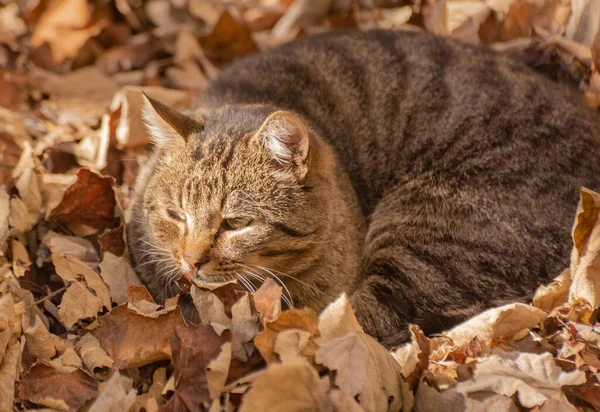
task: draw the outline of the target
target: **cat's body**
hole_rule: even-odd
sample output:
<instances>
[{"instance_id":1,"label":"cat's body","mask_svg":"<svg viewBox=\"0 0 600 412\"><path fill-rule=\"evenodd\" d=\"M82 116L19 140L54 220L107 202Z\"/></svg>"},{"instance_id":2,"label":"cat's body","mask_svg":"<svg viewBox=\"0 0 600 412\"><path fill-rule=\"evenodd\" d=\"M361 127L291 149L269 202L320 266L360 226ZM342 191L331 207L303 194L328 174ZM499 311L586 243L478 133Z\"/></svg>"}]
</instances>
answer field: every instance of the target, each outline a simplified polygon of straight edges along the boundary
<instances>
[{"instance_id":1,"label":"cat's body","mask_svg":"<svg viewBox=\"0 0 600 412\"><path fill-rule=\"evenodd\" d=\"M398 343L407 337L407 323L418 323L427 332L441 331L488 307L529 298L538 285L557 275L568 265L570 230L581 185L597 189L600 172L600 120L562 88L522 65L490 51L423 34L376 31L365 33L349 32L309 38L236 63L224 72L201 98L201 119L183 129L192 130L200 124L200 132L179 131L187 143L159 148L157 158L171 151L181 154L148 165L137 183L128 235L135 264L144 264L142 238L158 247L171 250L167 234L176 232L151 215L157 207L152 197L186 197L170 186L183 185L182 175L211 189L195 188L193 208L214 211L199 218L207 235L193 243L187 228L179 228L180 249L190 250L190 241L215 261L250 263L256 274L261 266L300 278L301 282L282 276L297 306L307 305L319 310L343 290L349 294L362 326L386 344ZM265 162L245 153L268 148L277 155L277 144L269 146L269 136L280 134L282 125L269 126L272 112L284 110L298 114L307 129L310 151L304 145L302 128L291 130L290 167L270 173ZM254 222L248 228L224 230L214 214L239 194L237 188L257 207L251 218L269 225L269 229ZM179 291L155 273L164 270L150 263L138 271L158 299ZM253 247L234 237L251 235L256 232ZM226 256L237 242L244 255ZM280 172L293 174L296 180L278 181ZM282 218L291 226L281 228ZM180 167L174 164L198 162Z\"/></svg>"}]
</instances>

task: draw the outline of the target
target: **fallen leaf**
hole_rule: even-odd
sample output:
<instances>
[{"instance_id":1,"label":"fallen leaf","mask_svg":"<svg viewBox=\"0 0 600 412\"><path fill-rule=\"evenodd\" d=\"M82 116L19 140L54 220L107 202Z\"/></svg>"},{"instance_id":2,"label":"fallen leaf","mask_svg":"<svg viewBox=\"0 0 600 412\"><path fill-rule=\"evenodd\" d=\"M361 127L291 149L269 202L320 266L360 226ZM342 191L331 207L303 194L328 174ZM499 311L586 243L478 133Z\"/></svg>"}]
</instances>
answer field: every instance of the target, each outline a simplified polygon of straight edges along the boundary
<instances>
[{"instance_id":1,"label":"fallen leaf","mask_svg":"<svg viewBox=\"0 0 600 412\"><path fill-rule=\"evenodd\" d=\"M50 45L54 61L59 63L68 58L73 58L83 46L88 39L99 34L110 22L110 9L109 5L94 7L85 0L50 0L40 17L31 39L32 46L38 47L46 43Z\"/></svg>"},{"instance_id":2,"label":"fallen leaf","mask_svg":"<svg viewBox=\"0 0 600 412\"><path fill-rule=\"evenodd\" d=\"M61 255L69 255L76 258L94 268L96 267L100 259L96 250L90 241L77 237L63 235L50 231L42 238L42 242L50 250L52 254Z\"/></svg>"},{"instance_id":3,"label":"fallen leaf","mask_svg":"<svg viewBox=\"0 0 600 412\"><path fill-rule=\"evenodd\" d=\"M570 271L572 279L569 291L569 300L572 301L581 298L585 299L594 307L600 306L600 273L596 268L600 252L600 225L598 225L598 214L600 210L600 194L583 188L580 192L581 198L578 207L572 234L574 246L571 256L571 264Z\"/></svg>"},{"instance_id":4,"label":"fallen leaf","mask_svg":"<svg viewBox=\"0 0 600 412\"><path fill-rule=\"evenodd\" d=\"M111 296L107 286L99 275L83 262L74 257L67 255L64 256L56 254L52 254L52 259L56 272L64 281L79 281L81 276L85 281L88 288L92 289L97 297L101 300L102 304L106 309L111 308Z\"/></svg>"},{"instance_id":5,"label":"fallen leaf","mask_svg":"<svg viewBox=\"0 0 600 412\"><path fill-rule=\"evenodd\" d=\"M20 365L21 357L24 341L17 341L10 345L0 365L0 411L13 411L13 403L15 392L15 384L20 372Z\"/></svg>"},{"instance_id":6,"label":"fallen leaf","mask_svg":"<svg viewBox=\"0 0 600 412\"><path fill-rule=\"evenodd\" d=\"M77 172L77 181L65 193L61 203L50 213L50 220L60 224L67 224L71 223L84 224L96 228L102 228L108 223L112 222L115 216L115 208L116 204L115 195L112 187L114 183L114 179L110 177L104 177L83 168Z\"/></svg>"},{"instance_id":7,"label":"fallen leaf","mask_svg":"<svg viewBox=\"0 0 600 412\"><path fill-rule=\"evenodd\" d=\"M8 194L4 185L0 185L0 251L6 251L7 245L7 241L9 233L9 224L10 202L10 197Z\"/></svg>"},{"instance_id":8,"label":"fallen leaf","mask_svg":"<svg viewBox=\"0 0 600 412\"><path fill-rule=\"evenodd\" d=\"M58 336L51 334L39 316L35 316L31 324L28 316L24 316L22 319L23 327L23 333L26 337L25 346L25 354L35 361L44 359L49 360L55 356L59 352L59 348L63 350L66 349L67 344L61 340Z\"/></svg>"},{"instance_id":9,"label":"fallen leaf","mask_svg":"<svg viewBox=\"0 0 600 412\"><path fill-rule=\"evenodd\" d=\"M61 304L59 306L59 314L61 319L67 328L71 328L76 323L81 320L86 319L95 318L98 313L102 311L103 304L102 299L90 292L86 286L76 281L71 283L62 298Z\"/></svg>"},{"instance_id":10,"label":"fallen leaf","mask_svg":"<svg viewBox=\"0 0 600 412\"><path fill-rule=\"evenodd\" d=\"M297 0L292 5L278 21L272 29L272 36L276 39L283 39L288 38L297 34L299 30L323 20L332 6L333 0Z\"/></svg>"},{"instance_id":11,"label":"fallen leaf","mask_svg":"<svg viewBox=\"0 0 600 412\"><path fill-rule=\"evenodd\" d=\"M13 306L14 301L11 293L0 296L0 364L1 364L8 347L10 338L11 338L16 321L16 317Z\"/></svg>"},{"instance_id":12,"label":"fallen leaf","mask_svg":"<svg viewBox=\"0 0 600 412\"><path fill-rule=\"evenodd\" d=\"M131 310L125 304L115 308L107 314L98 318L98 327L91 332L100 342L100 346L115 363L113 367L118 370L126 368L140 367L161 360L171 359L171 337L177 327L185 325L179 307L159 316L155 319L144 316Z\"/></svg>"},{"instance_id":13,"label":"fallen leaf","mask_svg":"<svg viewBox=\"0 0 600 412\"><path fill-rule=\"evenodd\" d=\"M350 332L364 332L362 328L359 324L354 314L354 312L345 293L344 293L333 302L329 304L319 316L319 333L324 338L331 338L345 335Z\"/></svg>"},{"instance_id":14,"label":"fallen leaf","mask_svg":"<svg viewBox=\"0 0 600 412\"><path fill-rule=\"evenodd\" d=\"M536 291L534 296L532 305L542 310L549 311L567 301L571 279L569 269L566 269L548 285L540 285Z\"/></svg>"},{"instance_id":15,"label":"fallen leaf","mask_svg":"<svg viewBox=\"0 0 600 412\"><path fill-rule=\"evenodd\" d=\"M255 345L267 363L277 362L278 358L274 350L275 342L278 334L282 331L289 329L297 329L308 332L313 338L319 335L318 326L318 319L316 314L310 309L299 309L293 308L282 313L274 322L266 323L265 330L257 335L254 340Z\"/></svg>"},{"instance_id":16,"label":"fallen leaf","mask_svg":"<svg viewBox=\"0 0 600 412\"><path fill-rule=\"evenodd\" d=\"M551 399L557 400L564 404L570 405L561 389L564 385L578 385L586 382L585 373L577 370L570 372L563 372L555 363L552 354L548 353L539 354L497 351L488 358L484 358L477 363L472 379L458 383L456 390L460 393L467 394L483 391L490 391L509 397L517 394L520 403L524 406L530 408L543 403Z\"/></svg>"},{"instance_id":17,"label":"fallen leaf","mask_svg":"<svg viewBox=\"0 0 600 412\"><path fill-rule=\"evenodd\" d=\"M276 319L281 314L281 301L282 287L271 278L267 278L267 280L261 285L257 291L253 293L253 300L257 311L260 315L263 325Z\"/></svg>"},{"instance_id":18,"label":"fallen leaf","mask_svg":"<svg viewBox=\"0 0 600 412\"><path fill-rule=\"evenodd\" d=\"M124 239L124 225L122 224L117 228L108 230L102 234L98 237L98 241L101 246L102 255L108 252L117 257L123 256L126 246Z\"/></svg>"},{"instance_id":19,"label":"fallen leaf","mask_svg":"<svg viewBox=\"0 0 600 412\"><path fill-rule=\"evenodd\" d=\"M470 319L448 331L446 334L454 343L459 349L470 343L474 337L478 337L481 341L489 345L495 339L504 338L509 339L528 329L536 327L546 318L546 313L543 311L534 307L519 303L514 303L495 308L490 309Z\"/></svg>"},{"instance_id":20,"label":"fallen leaf","mask_svg":"<svg viewBox=\"0 0 600 412\"><path fill-rule=\"evenodd\" d=\"M23 277L31 265L31 263L28 252L23 244L17 240L12 240L11 242L13 271L16 277Z\"/></svg>"},{"instance_id":21,"label":"fallen leaf","mask_svg":"<svg viewBox=\"0 0 600 412\"><path fill-rule=\"evenodd\" d=\"M127 302L126 289L132 285L142 285L142 283L131 266L128 258L124 256L117 257L112 252L104 252L102 260L99 265L100 275L104 281L108 286L112 300L119 305Z\"/></svg>"},{"instance_id":22,"label":"fallen leaf","mask_svg":"<svg viewBox=\"0 0 600 412\"><path fill-rule=\"evenodd\" d=\"M77 342L75 346L87 368L96 376L104 377L107 373L111 371L114 362L100 346L99 341L93 334L89 333L85 335Z\"/></svg>"},{"instance_id":23,"label":"fallen leaf","mask_svg":"<svg viewBox=\"0 0 600 412\"><path fill-rule=\"evenodd\" d=\"M252 37L250 29L242 22L236 19L232 14L225 10L221 15L210 33L200 38L200 43L207 58L216 65L224 65L230 63L237 58L253 53L257 52L258 48Z\"/></svg>"},{"instance_id":24,"label":"fallen leaf","mask_svg":"<svg viewBox=\"0 0 600 412\"><path fill-rule=\"evenodd\" d=\"M23 376L20 382L19 389L19 398L38 404L52 408L66 411L80 408L86 401L97 396L97 385L96 381L80 369L70 372L62 371L46 361L41 361L32 366Z\"/></svg>"},{"instance_id":25,"label":"fallen leaf","mask_svg":"<svg viewBox=\"0 0 600 412\"><path fill-rule=\"evenodd\" d=\"M175 393L164 407L164 411L181 410L188 410L192 411L201 410L203 404L207 404L211 398L210 393L211 385L208 378L207 371L214 360L219 358L219 354L225 349L224 345L229 343L232 335L226 331L219 336L212 327L201 325L189 325L185 327L177 328L174 333L171 342L173 354ZM226 357L220 361L227 363ZM228 364L226 368L219 368L223 370L228 369ZM221 376L216 378L220 380Z\"/></svg>"},{"instance_id":26,"label":"fallen leaf","mask_svg":"<svg viewBox=\"0 0 600 412\"><path fill-rule=\"evenodd\" d=\"M328 392L329 387L325 385L321 381L317 372L306 362L299 361L295 363L281 364L272 364L252 381L252 387L243 398L240 408L240 412L266 411L268 410L297 412L304 411L331 411L335 410L352 411L363 411L352 398L344 399L338 394L334 394L330 400ZM345 407L334 410L333 403Z\"/></svg>"},{"instance_id":27,"label":"fallen leaf","mask_svg":"<svg viewBox=\"0 0 600 412\"><path fill-rule=\"evenodd\" d=\"M133 380L127 377L122 376L119 372L115 372L107 382L102 387L97 397L91 405L88 412L123 411L128 411L134 403L137 394L137 390L133 388Z\"/></svg>"},{"instance_id":28,"label":"fallen leaf","mask_svg":"<svg viewBox=\"0 0 600 412\"><path fill-rule=\"evenodd\" d=\"M402 408L403 402L401 388L403 384L400 365L393 358L388 351L373 338L361 332L351 332L346 335L328 339L321 342L320 348L316 352L315 361L332 371L336 371L336 385L343 391L354 397L358 396L360 405L365 409L371 411L397 411Z\"/></svg>"}]
</instances>

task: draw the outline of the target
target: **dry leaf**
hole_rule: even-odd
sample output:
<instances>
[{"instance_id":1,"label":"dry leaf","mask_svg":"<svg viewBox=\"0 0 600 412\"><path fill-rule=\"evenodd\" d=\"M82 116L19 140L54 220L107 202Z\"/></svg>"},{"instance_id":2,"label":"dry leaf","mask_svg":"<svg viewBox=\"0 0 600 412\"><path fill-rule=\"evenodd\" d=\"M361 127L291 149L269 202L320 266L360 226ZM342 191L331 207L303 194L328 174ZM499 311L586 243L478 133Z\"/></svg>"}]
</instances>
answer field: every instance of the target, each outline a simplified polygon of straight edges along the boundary
<instances>
[{"instance_id":1,"label":"dry leaf","mask_svg":"<svg viewBox=\"0 0 600 412\"><path fill-rule=\"evenodd\" d=\"M280 40L294 36L302 29L313 24L318 23L324 19L332 5L333 0L297 0L287 10L272 29L272 36L276 39Z\"/></svg>"},{"instance_id":2,"label":"dry leaf","mask_svg":"<svg viewBox=\"0 0 600 412\"><path fill-rule=\"evenodd\" d=\"M21 369L20 366L21 357L24 341L16 341L8 347L8 349L4 358L0 364L0 411L5 412L13 411L13 403L15 392L15 383L19 375Z\"/></svg>"},{"instance_id":3,"label":"dry leaf","mask_svg":"<svg viewBox=\"0 0 600 412\"><path fill-rule=\"evenodd\" d=\"M4 185L0 185L0 252L5 252L7 245L7 240L9 233L9 220L10 202L10 198L8 194Z\"/></svg>"},{"instance_id":4,"label":"dry leaf","mask_svg":"<svg viewBox=\"0 0 600 412\"><path fill-rule=\"evenodd\" d=\"M566 269L547 286L541 285L536 291L534 296L532 305L542 310L549 311L567 301L571 279L569 269Z\"/></svg>"},{"instance_id":5,"label":"dry leaf","mask_svg":"<svg viewBox=\"0 0 600 412\"><path fill-rule=\"evenodd\" d=\"M107 286L99 275L83 262L72 256L62 256L57 254L53 254L52 259L56 272L64 281L79 281L82 276L88 288L92 289L97 297L101 300L102 304L106 309L111 308L111 296Z\"/></svg>"},{"instance_id":6,"label":"dry leaf","mask_svg":"<svg viewBox=\"0 0 600 412\"><path fill-rule=\"evenodd\" d=\"M375 339L361 332L351 332L345 335L322 341L320 347L316 352L315 361L325 366L332 371L336 371L336 385L343 391L354 397L358 395L360 405L365 409L371 411L399 411L403 404L401 386L403 385L400 366L385 348L378 343Z\"/></svg>"},{"instance_id":7,"label":"dry leaf","mask_svg":"<svg viewBox=\"0 0 600 412\"><path fill-rule=\"evenodd\" d=\"M44 359L48 360L52 358L57 354L58 350L57 346L62 349L66 349L66 342L62 342L58 336L50 333L40 317L36 315L33 319L33 324L31 324L28 316L22 316L23 332L26 337L25 352L31 359L35 361Z\"/></svg>"},{"instance_id":8,"label":"dry leaf","mask_svg":"<svg viewBox=\"0 0 600 412\"><path fill-rule=\"evenodd\" d=\"M179 307L155 318L146 317L131 310L125 304L115 308L107 314L97 319L99 327L91 332L100 342L100 346L114 362L114 369L122 369L142 366L154 362L171 358L171 350L170 341L175 329L185 325Z\"/></svg>"},{"instance_id":9,"label":"dry leaf","mask_svg":"<svg viewBox=\"0 0 600 412\"><path fill-rule=\"evenodd\" d=\"M14 301L11 293L0 296L0 364L1 364L8 347L11 336L12 336L16 321L16 317L13 306Z\"/></svg>"},{"instance_id":10,"label":"dry leaf","mask_svg":"<svg viewBox=\"0 0 600 412\"><path fill-rule=\"evenodd\" d=\"M96 266L100 259L96 250L90 241L78 237L61 235L51 231L50 231L43 237L42 242L53 254L60 255L69 255L76 258L94 268Z\"/></svg>"},{"instance_id":11,"label":"dry leaf","mask_svg":"<svg viewBox=\"0 0 600 412\"><path fill-rule=\"evenodd\" d=\"M200 43L207 58L217 65L222 65L230 63L235 59L258 51L258 48L252 37L251 31L244 23L239 21L227 11L224 11L210 33L200 38Z\"/></svg>"},{"instance_id":12,"label":"dry leaf","mask_svg":"<svg viewBox=\"0 0 600 412\"><path fill-rule=\"evenodd\" d=\"M59 63L76 55L88 39L100 33L110 22L110 8L106 6L94 7L85 0L50 0L39 20L31 39L32 46L38 47L46 43L50 45L54 61Z\"/></svg>"},{"instance_id":13,"label":"dry leaf","mask_svg":"<svg viewBox=\"0 0 600 412\"><path fill-rule=\"evenodd\" d=\"M321 336L325 338L331 338L345 335L350 332L364 332L361 326L359 325L349 301L345 293L344 293L333 302L329 304L319 316L319 331Z\"/></svg>"},{"instance_id":14,"label":"dry leaf","mask_svg":"<svg viewBox=\"0 0 600 412\"><path fill-rule=\"evenodd\" d=\"M313 338L318 336L318 320L317 316L312 310L306 309L299 309L293 308L282 313L274 322L267 323L264 331L257 335L254 340L256 347L260 352L263 357L268 363L277 362L278 358L274 350L277 335L282 331L289 329L297 329L307 331ZM317 349L313 341L311 350Z\"/></svg>"},{"instance_id":15,"label":"dry leaf","mask_svg":"<svg viewBox=\"0 0 600 412\"><path fill-rule=\"evenodd\" d=\"M596 292L600 289L600 272L596 269L598 257L600 250L600 225L598 225L598 214L600 211L600 195L590 190L582 188L580 192L581 198L578 206L577 213L572 233L574 245L571 257L571 264L570 271L572 279L569 291L569 301L581 298L585 299L594 307L600 306L600 293Z\"/></svg>"},{"instance_id":16,"label":"dry leaf","mask_svg":"<svg viewBox=\"0 0 600 412\"><path fill-rule=\"evenodd\" d=\"M137 390L133 388L133 380L123 376L116 371L107 382L102 386L98 396L89 408L89 412L111 412L128 411L135 401Z\"/></svg>"},{"instance_id":17,"label":"dry leaf","mask_svg":"<svg viewBox=\"0 0 600 412\"><path fill-rule=\"evenodd\" d=\"M201 405L208 403L211 398L210 394L211 386L207 372L211 365L216 365L212 360L219 360L218 364L227 362L227 357L222 358L218 355L224 350L228 350L223 346L231 340L231 334L225 330L219 337L212 327L201 325L191 325L175 329L172 340L175 391L174 395L164 407L164 411L188 410L193 411L202 409ZM215 376L217 381L221 381L222 376ZM226 371L228 366L217 368Z\"/></svg>"},{"instance_id":18,"label":"dry leaf","mask_svg":"<svg viewBox=\"0 0 600 412\"><path fill-rule=\"evenodd\" d=\"M338 393L328 393L329 386L320 381L318 373L305 360L294 363L270 365L264 372L260 373L252 383L252 387L243 398L239 412L268 411L266 410L295 412L306 411L331 411L335 410L346 411L362 411L353 399L344 398ZM338 406L337 410L334 405Z\"/></svg>"},{"instance_id":19,"label":"dry leaf","mask_svg":"<svg viewBox=\"0 0 600 412\"><path fill-rule=\"evenodd\" d=\"M77 172L77 181L65 193L61 203L50 213L50 220L59 223L67 224L71 223L82 224L96 228L102 228L108 223L112 222L115 216L115 208L116 204L115 195L112 187L114 183L113 179L109 177L104 177L83 168Z\"/></svg>"},{"instance_id":20,"label":"dry leaf","mask_svg":"<svg viewBox=\"0 0 600 412\"><path fill-rule=\"evenodd\" d=\"M11 241L13 272L17 278L23 277L29 268L31 263L27 250L23 244L17 240L13 240Z\"/></svg>"},{"instance_id":21,"label":"dry leaf","mask_svg":"<svg viewBox=\"0 0 600 412\"><path fill-rule=\"evenodd\" d=\"M281 301L282 287L270 278L267 279L253 295L254 304L258 313L260 314L263 325L276 319L281 314Z\"/></svg>"},{"instance_id":22,"label":"dry leaf","mask_svg":"<svg viewBox=\"0 0 600 412\"><path fill-rule=\"evenodd\" d=\"M67 290L64 294L59 309L59 314L61 319L67 328L71 328L77 322L84 319L95 318L102 309L103 305L102 299L90 292L86 286L76 281L71 283Z\"/></svg>"},{"instance_id":23,"label":"dry leaf","mask_svg":"<svg viewBox=\"0 0 600 412\"><path fill-rule=\"evenodd\" d=\"M473 378L467 381L459 382L456 389L459 393L468 394L483 391L490 391L510 397L516 393L520 402L523 406L531 408L537 405L541 405L548 400L553 399L565 404L569 404L561 388L566 385L578 385L586 382L585 373L577 370L570 372L563 372L555 363L552 354L548 353L539 354L527 353L513 353L498 351L488 358L483 359L476 365Z\"/></svg>"},{"instance_id":24,"label":"dry leaf","mask_svg":"<svg viewBox=\"0 0 600 412\"><path fill-rule=\"evenodd\" d=\"M129 263L129 259L124 256L118 257L109 252L105 252L99 265L100 271L100 275L104 281L108 286L112 300L119 305L127 302L126 289L132 285L143 285Z\"/></svg>"},{"instance_id":25,"label":"dry leaf","mask_svg":"<svg viewBox=\"0 0 600 412\"><path fill-rule=\"evenodd\" d=\"M102 234L98 237L98 241L101 246L102 255L108 252L117 257L123 256L126 246L124 239L124 225L122 224L117 228L109 230Z\"/></svg>"},{"instance_id":26,"label":"dry leaf","mask_svg":"<svg viewBox=\"0 0 600 412\"><path fill-rule=\"evenodd\" d=\"M114 362L100 346L100 343L98 339L90 333L88 333L81 338L76 344L76 348L87 368L97 376L105 376L107 372L111 370Z\"/></svg>"},{"instance_id":27,"label":"dry leaf","mask_svg":"<svg viewBox=\"0 0 600 412\"><path fill-rule=\"evenodd\" d=\"M546 318L546 313L543 311L534 307L519 303L514 303L495 308L490 309L472 318L457 326L445 334L454 342L457 347L462 348L471 342L476 336L483 342L489 345L493 339L505 338L509 339L514 337L526 330L536 327Z\"/></svg>"},{"instance_id":28,"label":"dry leaf","mask_svg":"<svg viewBox=\"0 0 600 412\"><path fill-rule=\"evenodd\" d=\"M28 400L34 403L56 409L66 411L80 408L86 401L97 396L97 382L79 368L73 372L68 372L59 369L46 361L41 361L32 366L22 377L19 387L19 395L21 399Z\"/></svg>"}]
</instances>

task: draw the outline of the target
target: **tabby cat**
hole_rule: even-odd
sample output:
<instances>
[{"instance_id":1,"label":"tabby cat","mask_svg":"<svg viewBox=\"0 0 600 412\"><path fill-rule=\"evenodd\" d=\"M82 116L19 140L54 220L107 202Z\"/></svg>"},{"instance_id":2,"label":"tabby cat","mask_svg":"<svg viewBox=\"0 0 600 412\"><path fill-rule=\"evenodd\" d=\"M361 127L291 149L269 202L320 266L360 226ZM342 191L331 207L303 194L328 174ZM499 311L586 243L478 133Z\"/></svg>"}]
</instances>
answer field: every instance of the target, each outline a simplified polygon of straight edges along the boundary
<instances>
[{"instance_id":1,"label":"tabby cat","mask_svg":"<svg viewBox=\"0 0 600 412\"><path fill-rule=\"evenodd\" d=\"M428 333L442 331L489 307L529 298L538 285L559 274L568 264L571 225L578 200L578 187L598 188L600 172L600 119L584 107L575 94L514 60L487 49L421 33L376 30L367 32L338 32L306 38L230 65L199 99L198 110L187 116L150 99L144 115L157 149L138 177L129 214L128 238L138 274L159 301L181 292L179 279L195 277L199 282L220 282L237 278L250 290L270 276L284 283L287 303L319 310L346 291L364 329L389 346L408 338L408 323L417 323ZM181 301L188 319L198 319L186 292Z\"/></svg>"}]
</instances>

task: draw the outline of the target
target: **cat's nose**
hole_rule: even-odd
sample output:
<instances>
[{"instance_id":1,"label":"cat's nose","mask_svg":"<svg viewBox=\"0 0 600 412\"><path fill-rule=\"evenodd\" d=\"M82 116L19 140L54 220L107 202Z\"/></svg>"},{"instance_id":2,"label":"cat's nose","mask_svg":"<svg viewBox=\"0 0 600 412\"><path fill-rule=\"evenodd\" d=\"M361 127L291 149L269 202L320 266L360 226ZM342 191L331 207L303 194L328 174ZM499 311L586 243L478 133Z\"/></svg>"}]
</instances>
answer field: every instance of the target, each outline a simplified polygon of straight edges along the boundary
<instances>
[{"instance_id":1,"label":"cat's nose","mask_svg":"<svg viewBox=\"0 0 600 412\"><path fill-rule=\"evenodd\" d=\"M208 256L194 256L186 253L183 257L184 261L192 268L199 268L206 263L207 263L209 259Z\"/></svg>"}]
</instances>

